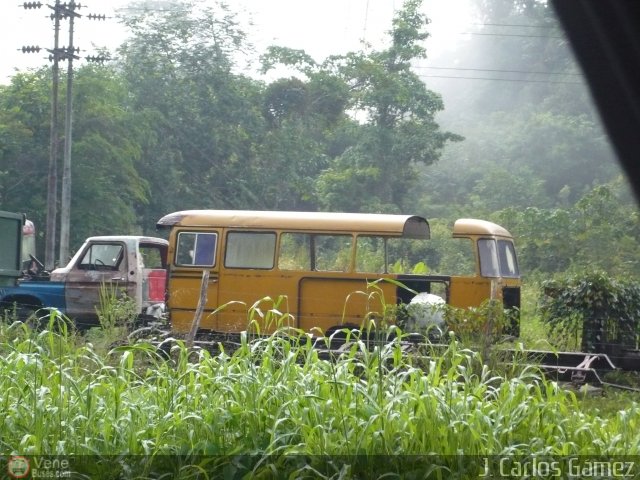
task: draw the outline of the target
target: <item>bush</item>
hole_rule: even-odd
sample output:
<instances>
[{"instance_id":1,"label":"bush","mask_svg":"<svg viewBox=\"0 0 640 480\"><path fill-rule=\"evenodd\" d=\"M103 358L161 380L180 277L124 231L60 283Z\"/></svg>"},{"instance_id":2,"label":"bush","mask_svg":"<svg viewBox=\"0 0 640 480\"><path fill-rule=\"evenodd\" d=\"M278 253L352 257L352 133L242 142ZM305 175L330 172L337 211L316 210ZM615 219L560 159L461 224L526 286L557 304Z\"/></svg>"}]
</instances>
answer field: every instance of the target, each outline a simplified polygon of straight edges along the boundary
<instances>
[{"instance_id":1,"label":"bush","mask_svg":"<svg viewBox=\"0 0 640 480\"><path fill-rule=\"evenodd\" d=\"M588 272L582 274L570 275L557 280L550 281L543 283L543 294L539 302L539 306L544 322L548 324L552 332L560 337L561 341L568 343L572 338L577 347L581 336L581 346L584 351L599 353L608 353L622 347L635 348L639 331L640 309L640 285L634 282L617 280L602 272Z\"/></svg>"}]
</instances>

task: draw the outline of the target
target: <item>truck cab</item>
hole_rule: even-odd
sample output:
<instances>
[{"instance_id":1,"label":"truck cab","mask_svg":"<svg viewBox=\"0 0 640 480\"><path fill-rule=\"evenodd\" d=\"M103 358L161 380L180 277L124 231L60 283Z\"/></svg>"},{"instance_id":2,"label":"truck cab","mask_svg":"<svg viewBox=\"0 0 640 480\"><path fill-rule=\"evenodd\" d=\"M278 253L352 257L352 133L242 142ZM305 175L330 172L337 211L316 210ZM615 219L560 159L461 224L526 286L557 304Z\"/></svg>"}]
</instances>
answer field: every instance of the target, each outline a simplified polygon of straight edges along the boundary
<instances>
[{"instance_id":1,"label":"truck cab","mask_svg":"<svg viewBox=\"0 0 640 480\"><path fill-rule=\"evenodd\" d=\"M100 291L105 288L124 293L135 301L139 315L159 316L164 310L164 301L166 274L166 258L168 242L160 238L141 236L98 236L88 238L66 266L52 271L48 281L25 279L19 281L17 286L12 288L0 288L0 304L5 310L18 307L23 314L27 311L34 311L44 307L56 308L73 320L79 326L89 326L98 324L97 309L100 305Z\"/></svg>"}]
</instances>

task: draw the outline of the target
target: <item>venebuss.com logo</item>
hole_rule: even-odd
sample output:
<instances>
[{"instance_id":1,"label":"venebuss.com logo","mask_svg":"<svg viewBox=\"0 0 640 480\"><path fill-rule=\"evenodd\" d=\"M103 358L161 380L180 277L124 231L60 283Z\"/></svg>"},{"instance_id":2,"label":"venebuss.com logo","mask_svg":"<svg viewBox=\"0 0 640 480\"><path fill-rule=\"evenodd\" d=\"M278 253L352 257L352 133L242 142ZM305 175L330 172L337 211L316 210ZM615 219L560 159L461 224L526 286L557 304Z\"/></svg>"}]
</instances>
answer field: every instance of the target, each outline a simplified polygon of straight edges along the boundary
<instances>
[{"instance_id":1,"label":"venebuss.com logo","mask_svg":"<svg viewBox=\"0 0 640 480\"><path fill-rule=\"evenodd\" d=\"M8 474L11 478L18 479L22 479L27 477L30 471L30 465L29 461L26 457L20 456L13 456L9 458L7 465L7 470Z\"/></svg>"}]
</instances>

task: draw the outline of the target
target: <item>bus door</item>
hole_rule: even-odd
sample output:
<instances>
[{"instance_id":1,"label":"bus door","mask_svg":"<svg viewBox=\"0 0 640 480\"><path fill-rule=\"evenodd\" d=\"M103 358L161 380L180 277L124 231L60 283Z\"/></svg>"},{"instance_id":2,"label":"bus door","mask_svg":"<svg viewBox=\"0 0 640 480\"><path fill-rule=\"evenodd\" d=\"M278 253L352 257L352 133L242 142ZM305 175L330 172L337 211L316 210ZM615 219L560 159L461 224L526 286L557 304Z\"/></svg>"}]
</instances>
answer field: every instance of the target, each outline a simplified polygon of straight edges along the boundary
<instances>
[{"instance_id":1,"label":"bus door","mask_svg":"<svg viewBox=\"0 0 640 480\"><path fill-rule=\"evenodd\" d=\"M451 276L450 297L449 304L458 308L463 308L476 307L480 305L489 298L495 298L495 280L493 279L474 276Z\"/></svg>"},{"instance_id":2,"label":"bus door","mask_svg":"<svg viewBox=\"0 0 640 480\"><path fill-rule=\"evenodd\" d=\"M461 308L477 307L488 299L496 298L496 283L499 270L497 264L497 258L495 250L495 243L492 239L479 240L475 237L455 237L454 243L458 260L451 278L449 303L454 307Z\"/></svg>"},{"instance_id":3,"label":"bus door","mask_svg":"<svg viewBox=\"0 0 640 480\"><path fill-rule=\"evenodd\" d=\"M216 322L214 312L218 305L219 273L218 246L221 231L208 229L206 231L192 230L180 230L175 233L175 251L169 253L173 256L170 268L168 308L170 308L172 326L177 331L186 332L190 331L199 301L202 287L203 275L204 270L210 271L206 288L206 302L200 322L200 328L207 330L216 330Z\"/></svg>"}]
</instances>

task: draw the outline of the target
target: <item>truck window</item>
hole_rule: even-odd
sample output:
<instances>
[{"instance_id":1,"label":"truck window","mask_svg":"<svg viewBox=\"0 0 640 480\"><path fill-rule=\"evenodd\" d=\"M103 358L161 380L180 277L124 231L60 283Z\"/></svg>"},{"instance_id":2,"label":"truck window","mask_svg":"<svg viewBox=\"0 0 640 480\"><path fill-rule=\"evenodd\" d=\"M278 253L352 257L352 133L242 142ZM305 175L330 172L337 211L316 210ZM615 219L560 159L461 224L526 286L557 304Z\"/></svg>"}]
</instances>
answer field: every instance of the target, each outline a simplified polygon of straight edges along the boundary
<instances>
[{"instance_id":1,"label":"truck window","mask_svg":"<svg viewBox=\"0 0 640 480\"><path fill-rule=\"evenodd\" d=\"M249 232L230 232L227 236L225 259L225 267L230 268L272 269L274 265L276 238L276 234L272 232L265 233Z\"/></svg>"},{"instance_id":2,"label":"truck window","mask_svg":"<svg viewBox=\"0 0 640 480\"><path fill-rule=\"evenodd\" d=\"M177 241L175 263L179 266L188 266L213 267L215 264L217 237L217 233L185 232L179 232Z\"/></svg>"},{"instance_id":3,"label":"truck window","mask_svg":"<svg viewBox=\"0 0 640 480\"><path fill-rule=\"evenodd\" d=\"M118 270L123 258L124 247L120 244L92 244L82 257L78 265L78 268L88 270Z\"/></svg>"},{"instance_id":4,"label":"truck window","mask_svg":"<svg viewBox=\"0 0 640 480\"><path fill-rule=\"evenodd\" d=\"M139 250L142 260L142 264L144 268L151 269L160 269L164 268L162 253L161 249L155 245L152 246L148 245L140 245Z\"/></svg>"}]
</instances>

